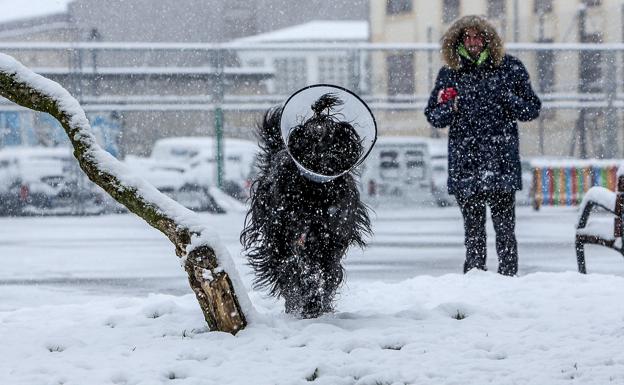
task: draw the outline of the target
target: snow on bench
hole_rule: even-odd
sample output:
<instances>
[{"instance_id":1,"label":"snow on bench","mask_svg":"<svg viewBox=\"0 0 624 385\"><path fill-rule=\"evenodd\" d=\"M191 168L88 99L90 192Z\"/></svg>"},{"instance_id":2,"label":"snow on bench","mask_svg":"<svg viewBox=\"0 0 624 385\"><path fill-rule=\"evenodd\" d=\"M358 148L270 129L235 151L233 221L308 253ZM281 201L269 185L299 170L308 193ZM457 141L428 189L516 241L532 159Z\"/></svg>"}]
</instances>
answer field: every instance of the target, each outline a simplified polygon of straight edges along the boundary
<instances>
[{"instance_id":1,"label":"snow on bench","mask_svg":"<svg viewBox=\"0 0 624 385\"><path fill-rule=\"evenodd\" d=\"M578 268L579 273L586 274L586 265L584 249L584 244L595 244L604 246L615 250L624 256L624 249L622 239L623 230L624 200L624 163L618 168L617 175L617 191L615 192L603 187L595 186L588 190L581 203L579 213L580 213L577 224L575 244ZM596 207L600 207L610 214L608 217L591 215Z\"/></svg>"}]
</instances>

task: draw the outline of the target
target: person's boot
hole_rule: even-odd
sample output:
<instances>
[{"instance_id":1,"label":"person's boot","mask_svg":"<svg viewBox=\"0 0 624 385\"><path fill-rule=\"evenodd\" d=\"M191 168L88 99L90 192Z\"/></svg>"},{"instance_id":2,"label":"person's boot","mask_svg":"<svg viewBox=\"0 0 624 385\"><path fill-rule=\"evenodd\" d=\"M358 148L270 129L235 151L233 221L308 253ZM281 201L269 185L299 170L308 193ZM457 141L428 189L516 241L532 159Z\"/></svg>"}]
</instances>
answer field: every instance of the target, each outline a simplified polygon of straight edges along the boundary
<instances>
[{"instance_id":1,"label":"person's boot","mask_svg":"<svg viewBox=\"0 0 624 385\"><path fill-rule=\"evenodd\" d=\"M473 259L469 261L467 260L464 264L464 274L465 274L469 271L476 268L480 270L487 271L487 268L484 262L479 262L474 259Z\"/></svg>"}]
</instances>

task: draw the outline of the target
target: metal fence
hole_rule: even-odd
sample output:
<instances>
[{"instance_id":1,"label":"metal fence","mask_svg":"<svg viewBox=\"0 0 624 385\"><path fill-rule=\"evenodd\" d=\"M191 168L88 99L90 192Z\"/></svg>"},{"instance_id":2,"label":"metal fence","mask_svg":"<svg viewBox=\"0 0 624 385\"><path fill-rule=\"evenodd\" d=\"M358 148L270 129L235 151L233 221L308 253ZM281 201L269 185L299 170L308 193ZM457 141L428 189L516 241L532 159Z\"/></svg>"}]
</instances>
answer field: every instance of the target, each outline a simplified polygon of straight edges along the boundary
<instances>
[{"instance_id":1,"label":"metal fence","mask_svg":"<svg viewBox=\"0 0 624 385\"><path fill-rule=\"evenodd\" d=\"M81 43L0 43L0 50L14 56L36 71L59 82L78 98L92 119L97 118L119 125L120 153L146 153L155 139L165 136L194 135L214 135L221 123L227 136L250 137L250 129L266 109L283 102L291 92L310 83L332 83L352 89L368 102L378 118L381 134L431 136L438 135L425 122L422 112L441 63L438 44L401 44L275 44ZM523 131L523 151L529 155L571 155L581 157L617 157L622 155L624 136L619 122L624 105L622 75L624 44L507 44L507 50L522 59L531 75L533 86L544 101L544 114ZM0 120L0 129L6 139L6 132L35 133L35 142L48 134L36 134L51 124L41 117L29 118L29 114L9 103L1 103L1 113L22 113L18 129L11 129L5 114Z\"/></svg>"}]
</instances>

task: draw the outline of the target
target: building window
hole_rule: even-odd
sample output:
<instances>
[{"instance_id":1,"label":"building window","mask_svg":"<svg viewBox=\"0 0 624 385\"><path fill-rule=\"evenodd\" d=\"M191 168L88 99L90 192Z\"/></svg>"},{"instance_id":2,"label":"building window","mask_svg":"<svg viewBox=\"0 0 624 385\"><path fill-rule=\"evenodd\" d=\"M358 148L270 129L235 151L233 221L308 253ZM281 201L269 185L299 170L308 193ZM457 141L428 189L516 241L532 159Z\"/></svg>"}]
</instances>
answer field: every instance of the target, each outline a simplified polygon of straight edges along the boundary
<instances>
[{"instance_id":1,"label":"building window","mask_svg":"<svg viewBox=\"0 0 624 385\"><path fill-rule=\"evenodd\" d=\"M345 57L335 56L324 56L318 58L318 79L320 83L341 85L347 87L349 84L349 78L350 72L349 70L351 61Z\"/></svg>"},{"instance_id":2,"label":"building window","mask_svg":"<svg viewBox=\"0 0 624 385\"><path fill-rule=\"evenodd\" d=\"M551 50L539 50L537 53L537 64L538 86L540 92L551 92L554 90L555 78L555 52ZM552 43L552 40L544 40L543 43Z\"/></svg>"},{"instance_id":3,"label":"building window","mask_svg":"<svg viewBox=\"0 0 624 385\"><path fill-rule=\"evenodd\" d=\"M490 18L500 18L505 16L506 12L506 5L505 0L488 0L487 5L487 16Z\"/></svg>"},{"instance_id":4,"label":"building window","mask_svg":"<svg viewBox=\"0 0 624 385\"><path fill-rule=\"evenodd\" d=\"M426 164L424 158L424 152L421 150L408 150L405 154L406 163L407 177L408 182L412 182L416 181L424 180L426 176Z\"/></svg>"},{"instance_id":5,"label":"building window","mask_svg":"<svg viewBox=\"0 0 624 385\"><path fill-rule=\"evenodd\" d=\"M600 6L602 2L601 0L582 0L583 4L589 7L591 7Z\"/></svg>"},{"instance_id":6,"label":"building window","mask_svg":"<svg viewBox=\"0 0 624 385\"><path fill-rule=\"evenodd\" d=\"M413 94L415 89L414 57L413 53L403 53L387 56L388 95L406 95Z\"/></svg>"},{"instance_id":7,"label":"building window","mask_svg":"<svg viewBox=\"0 0 624 385\"><path fill-rule=\"evenodd\" d=\"M410 13L412 10L412 0L386 0L386 11L387 15L393 15L405 13Z\"/></svg>"},{"instance_id":8,"label":"building window","mask_svg":"<svg viewBox=\"0 0 624 385\"><path fill-rule=\"evenodd\" d=\"M551 0L534 0L533 7L533 12L536 14L542 14L549 13L553 11L553 1Z\"/></svg>"},{"instance_id":9,"label":"building window","mask_svg":"<svg viewBox=\"0 0 624 385\"><path fill-rule=\"evenodd\" d=\"M385 180L390 179L398 179L400 175L400 165L398 159L398 152L393 150L388 150L386 151L381 151L380 156L380 174L381 178Z\"/></svg>"},{"instance_id":10,"label":"building window","mask_svg":"<svg viewBox=\"0 0 624 385\"><path fill-rule=\"evenodd\" d=\"M603 92L602 76L603 56L602 51L581 50L579 54L580 67L580 92ZM602 43L603 41L601 33L593 33L589 34L585 34L582 37L581 42L586 43Z\"/></svg>"},{"instance_id":11,"label":"building window","mask_svg":"<svg viewBox=\"0 0 624 385\"><path fill-rule=\"evenodd\" d=\"M459 17L460 13L460 0L442 0L442 18L444 23L449 23Z\"/></svg>"},{"instance_id":12,"label":"building window","mask_svg":"<svg viewBox=\"0 0 624 385\"><path fill-rule=\"evenodd\" d=\"M280 58L274 60L275 72L275 90L280 94L289 94L305 86L307 82L307 67L305 58Z\"/></svg>"}]
</instances>

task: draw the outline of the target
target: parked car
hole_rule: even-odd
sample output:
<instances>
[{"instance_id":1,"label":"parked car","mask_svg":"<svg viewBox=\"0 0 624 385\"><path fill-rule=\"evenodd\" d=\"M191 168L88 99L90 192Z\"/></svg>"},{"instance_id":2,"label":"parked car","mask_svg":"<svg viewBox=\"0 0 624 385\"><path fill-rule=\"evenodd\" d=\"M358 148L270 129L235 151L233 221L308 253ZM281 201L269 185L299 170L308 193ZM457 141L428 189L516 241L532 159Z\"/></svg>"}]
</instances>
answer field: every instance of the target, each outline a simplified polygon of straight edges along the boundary
<instances>
[{"instance_id":1,"label":"parked car","mask_svg":"<svg viewBox=\"0 0 624 385\"><path fill-rule=\"evenodd\" d=\"M448 194L447 183L448 175L447 138L401 137L396 137L379 137L370 155L361 167L361 190L363 199L374 205L387 203L404 204L430 204L434 203L441 207L456 205L455 197ZM530 194L532 186L532 170L529 160L522 159L522 170L523 190L516 192L517 205L527 205L531 203Z\"/></svg>"},{"instance_id":2,"label":"parked car","mask_svg":"<svg viewBox=\"0 0 624 385\"><path fill-rule=\"evenodd\" d=\"M188 166L186 181L192 185L200 186L205 188L216 185L217 162L216 157L216 142L214 137L175 137L161 139L155 142L150 158L158 162L172 162ZM258 149L257 143L246 140L230 138L225 138L223 142L223 162L224 172L222 189L231 196L244 201L250 196L249 179Z\"/></svg>"},{"instance_id":3,"label":"parked car","mask_svg":"<svg viewBox=\"0 0 624 385\"><path fill-rule=\"evenodd\" d=\"M405 204L431 202L431 178L429 164L429 151L427 138L415 137L400 137L379 137L369 156L361 167L362 197L365 201L374 204L390 203Z\"/></svg>"},{"instance_id":4,"label":"parked car","mask_svg":"<svg viewBox=\"0 0 624 385\"><path fill-rule=\"evenodd\" d=\"M85 177L68 148L27 147L17 146L0 149L0 215L37 214L74 214L95 213L103 211L103 203L108 196Z\"/></svg>"},{"instance_id":5,"label":"parked car","mask_svg":"<svg viewBox=\"0 0 624 385\"><path fill-rule=\"evenodd\" d=\"M441 207L451 206L455 203L454 197L449 194L447 189L448 171L448 161L446 156L436 156L431 158L431 175L432 179L431 190L433 196L436 204Z\"/></svg>"},{"instance_id":6,"label":"parked car","mask_svg":"<svg viewBox=\"0 0 624 385\"><path fill-rule=\"evenodd\" d=\"M431 169L431 192L435 202L438 206L443 207L449 206L456 203L455 198L448 193L447 185L448 177L448 155L447 139L428 139L430 159L429 165Z\"/></svg>"},{"instance_id":7,"label":"parked car","mask_svg":"<svg viewBox=\"0 0 624 385\"><path fill-rule=\"evenodd\" d=\"M533 185L533 168L529 159L521 159L522 181L523 189L516 193L516 205L526 206L533 205L532 193Z\"/></svg>"},{"instance_id":8,"label":"parked car","mask_svg":"<svg viewBox=\"0 0 624 385\"><path fill-rule=\"evenodd\" d=\"M194 177L189 177L190 173L190 167L184 163L159 161L152 158L145 158L129 155L124 161L129 167L140 175L160 191L186 207L193 210L200 211L223 212L223 210L215 201L209 191L207 186L200 186L193 181Z\"/></svg>"}]
</instances>

